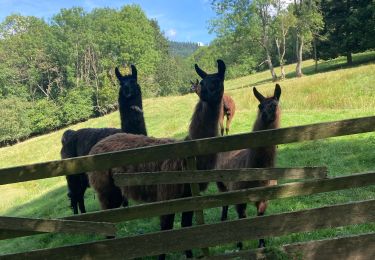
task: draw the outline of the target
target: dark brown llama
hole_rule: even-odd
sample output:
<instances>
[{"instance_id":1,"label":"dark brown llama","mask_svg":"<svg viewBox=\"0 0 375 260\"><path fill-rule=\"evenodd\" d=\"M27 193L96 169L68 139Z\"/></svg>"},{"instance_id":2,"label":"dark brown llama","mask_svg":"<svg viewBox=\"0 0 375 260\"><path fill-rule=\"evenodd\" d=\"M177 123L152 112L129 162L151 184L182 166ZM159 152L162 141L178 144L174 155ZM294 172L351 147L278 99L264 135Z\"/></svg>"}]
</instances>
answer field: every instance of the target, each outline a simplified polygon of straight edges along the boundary
<instances>
[{"instance_id":1,"label":"dark brown llama","mask_svg":"<svg viewBox=\"0 0 375 260\"><path fill-rule=\"evenodd\" d=\"M121 129L111 128L89 128L81 129L76 131L72 130L65 131L62 137L62 141L61 157L62 159L88 155L92 147L101 140L111 135L123 132L137 134L147 135L142 108L142 95L140 87L137 82L137 71L135 66L131 65L132 74L127 76L122 76L117 66L115 72L120 84L118 101L121 119ZM74 214L78 214L78 206L81 213L85 213L84 196L86 190L89 186L88 178L85 172L80 174L70 175L66 176L68 189L68 196L71 201L71 205ZM128 202L126 198L123 198L121 191L117 186L111 191L112 203L111 208L119 207L120 205L127 206Z\"/></svg>"},{"instance_id":2,"label":"dark brown llama","mask_svg":"<svg viewBox=\"0 0 375 260\"><path fill-rule=\"evenodd\" d=\"M227 117L225 129L226 135L228 135L229 134L230 126L234 116L236 107L235 108L235 103L233 99L228 95L227 94L223 94L223 109L221 112L219 123L221 135L222 137L224 134L224 118ZM191 90L195 92L199 97L200 93L200 89L199 82L197 79L196 82L190 81L192 85L191 86Z\"/></svg>"},{"instance_id":3,"label":"dark brown llama","mask_svg":"<svg viewBox=\"0 0 375 260\"><path fill-rule=\"evenodd\" d=\"M266 168L275 166L276 152L276 146L272 144L272 146L252 148L229 152L219 154L217 162L217 169L250 168ZM267 98L260 94L254 86L253 90L254 94L260 103L257 108L259 108L257 118L253 127L253 131L258 131L262 130L275 129L279 127L280 115L279 103L281 92L280 85L276 84L273 97L267 97ZM219 190L223 192L263 186L276 185L278 181L274 180L267 180L265 181L247 181L223 183L221 182L217 183ZM267 201L262 200L255 203L258 216L264 215L267 207ZM246 218L246 209L247 203L236 205L236 210L239 218ZM223 221L227 219L228 206L223 206L221 221ZM264 247L265 243L264 239L260 239L258 247ZM237 245L242 249L242 244L240 241Z\"/></svg>"},{"instance_id":4,"label":"dark brown llama","mask_svg":"<svg viewBox=\"0 0 375 260\"><path fill-rule=\"evenodd\" d=\"M214 74L208 74L195 65L195 70L202 79L200 83L201 89L200 99L195 108L189 128L189 134L185 139L194 139L218 136L219 135L217 126L222 105L222 97L224 90L225 65L223 61L218 60L218 73ZM142 163L142 164L121 167L102 172L93 172L89 174L90 183L97 193L102 209L107 209L112 198L106 193L114 186L112 173L121 172L149 172L182 170L186 168L186 162L182 159L177 159L173 160L169 159L161 162ZM173 199L191 196L190 184L177 184L175 185L159 185L137 186L129 186L121 187L124 196L138 201L151 202ZM93 147L89 154L95 154L107 152L123 150L154 145L172 143L177 141L172 139L158 139L149 137L126 134L116 134L103 140ZM197 169L202 170L213 169L216 164L216 154L201 156L197 156ZM172 229L175 214L161 216L160 221L161 230L165 230ZM181 226L186 227L192 225L193 211L182 213ZM206 189L208 183L200 184L201 191ZM192 257L191 249L185 252L187 257ZM158 259L165 259L165 255L160 255Z\"/></svg>"}]
</instances>

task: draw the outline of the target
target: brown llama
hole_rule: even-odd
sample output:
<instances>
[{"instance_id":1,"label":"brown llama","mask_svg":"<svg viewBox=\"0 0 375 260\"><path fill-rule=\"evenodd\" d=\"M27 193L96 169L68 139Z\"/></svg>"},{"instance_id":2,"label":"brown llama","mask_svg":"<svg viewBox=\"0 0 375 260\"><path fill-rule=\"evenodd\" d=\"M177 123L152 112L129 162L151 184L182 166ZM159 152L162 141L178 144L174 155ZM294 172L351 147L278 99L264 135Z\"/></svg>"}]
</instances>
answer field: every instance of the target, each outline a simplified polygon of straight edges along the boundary
<instances>
[{"instance_id":1,"label":"brown llama","mask_svg":"<svg viewBox=\"0 0 375 260\"><path fill-rule=\"evenodd\" d=\"M228 135L229 134L230 126L234 116L236 107L235 108L235 103L233 99L228 95L227 94L223 94L223 108L221 112L219 123L221 135L222 137L224 134L224 118L227 117L225 129L226 135ZM196 82L190 81L192 85L191 86L191 90L195 92L199 97L200 93L200 89L199 82L197 79Z\"/></svg>"},{"instance_id":2,"label":"brown llama","mask_svg":"<svg viewBox=\"0 0 375 260\"><path fill-rule=\"evenodd\" d=\"M276 152L276 145L271 146L252 148L228 152L219 154L217 162L217 169L250 168L267 168L275 166ZM253 127L253 131L273 129L279 128L280 115L279 102L281 94L281 90L280 85L276 84L273 97L267 97L267 98L260 94L254 86L253 90L254 94L260 103L258 106L259 109L255 123ZM277 180L266 180L264 181L248 181L224 183L220 182L217 183L219 190L223 192L251 188L261 186L277 185ZM267 207L267 201L262 200L255 203L258 216L264 215ZM236 205L236 209L239 219L246 218L246 203ZM223 221L227 219L228 206L223 206L221 220ZM265 243L264 239L260 239L258 247L264 247ZM240 241L237 246L242 249L242 244Z\"/></svg>"},{"instance_id":3,"label":"brown llama","mask_svg":"<svg viewBox=\"0 0 375 260\"><path fill-rule=\"evenodd\" d=\"M189 128L189 134L184 140L212 137L219 135L217 127L222 106L222 99L224 88L225 65L222 60L218 60L218 73L212 74L208 74L202 70L195 63L195 69L197 73L202 79L200 83L201 89L200 98L195 108ZM102 209L107 209L112 198L107 193L114 185L112 174L118 172L148 172L184 170L187 162L183 159L169 159L162 161L145 163L120 167L108 171L94 172L89 174L90 185L96 190ZM124 196L138 201L151 202L187 197L191 196L190 184L172 184L170 185L157 185L127 186L121 187ZM159 139L150 137L127 134L116 134L103 140L93 147L89 154L95 154L155 145L177 142L173 139ZM211 155L197 156L197 166L198 170L202 170L213 169L216 164L216 153ZM161 230L168 230L173 228L175 214L160 216L160 222ZM193 211L182 212L181 227L187 227L192 225ZM201 183L200 187L202 191L207 188L207 183ZM192 254L191 250L185 251L187 257L191 258ZM159 259L165 259L165 254L159 256Z\"/></svg>"}]
</instances>

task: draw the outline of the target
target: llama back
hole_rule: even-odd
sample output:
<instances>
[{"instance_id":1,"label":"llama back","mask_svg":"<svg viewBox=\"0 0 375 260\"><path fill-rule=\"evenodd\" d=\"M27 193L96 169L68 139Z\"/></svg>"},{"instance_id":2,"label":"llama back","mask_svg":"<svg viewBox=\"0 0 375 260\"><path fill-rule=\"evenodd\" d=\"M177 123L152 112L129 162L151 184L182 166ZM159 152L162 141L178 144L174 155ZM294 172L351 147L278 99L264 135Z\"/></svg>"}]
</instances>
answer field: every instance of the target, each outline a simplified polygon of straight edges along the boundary
<instances>
[{"instance_id":1,"label":"llama back","mask_svg":"<svg viewBox=\"0 0 375 260\"><path fill-rule=\"evenodd\" d=\"M89 173L90 184L98 191L101 191L105 193L106 188L113 184L112 173L132 173L147 172L170 171L184 170L185 161L181 159L179 160L167 160L155 162L142 163L134 165L130 165L114 168L112 170L100 172L101 171L96 171ZM92 148L89 154L94 154L117 151L149 146L167 144L177 142L173 139L159 139L138 135L119 133L104 139ZM181 195L189 193L190 189L188 185L181 184L177 185L153 185L125 186L121 187L123 195L138 201L152 202L162 200L172 199L181 197Z\"/></svg>"}]
</instances>

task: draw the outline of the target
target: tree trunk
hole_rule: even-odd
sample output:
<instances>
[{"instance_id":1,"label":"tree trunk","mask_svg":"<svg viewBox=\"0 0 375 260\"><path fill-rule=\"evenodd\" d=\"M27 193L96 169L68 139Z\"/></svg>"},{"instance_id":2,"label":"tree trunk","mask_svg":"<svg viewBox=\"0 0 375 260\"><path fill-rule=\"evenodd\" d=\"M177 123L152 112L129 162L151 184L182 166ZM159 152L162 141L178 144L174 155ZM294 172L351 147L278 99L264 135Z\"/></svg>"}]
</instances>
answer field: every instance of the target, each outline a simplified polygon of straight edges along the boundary
<instances>
[{"instance_id":1,"label":"tree trunk","mask_svg":"<svg viewBox=\"0 0 375 260\"><path fill-rule=\"evenodd\" d=\"M267 58L266 60L272 76L272 80L275 81L277 81L277 76L274 70L274 68L272 62L271 57L267 48L266 52Z\"/></svg>"},{"instance_id":2,"label":"tree trunk","mask_svg":"<svg viewBox=\"0 0 375 260\"><path fill-rule=\"evenodd\" d=\"M347 58L347 63L348 65L352 65L353 64L352 53L351 52L347 52L347 56L346 54Z\"/></svg>"},{"instance_id":3,"label":"tree trunk","mask_svg":"<svg viewBox=\"0 0 375 260\"><path fill-rule=\"evenodd\" d=\"M302 62L303 44L303 36L297 36L297 60L296 71L296 75L297 77L301 77L303 76L302 69Z\"/></svg>"},{"instance_id":4,"label":"tree trunk","mask_svg":"<svg viewBox=\"0 0 375 260\"><path fill-rule=\"evenodd\" d=\"M280 67L281 71L280 79L282 80L285 79L285 72L283 59L285 52L285 36L284 38L283 51L282 53L280 49L282 48L279 42L279 40L277 37L275 40L276 45L278 54Z\"/></svg>"},{"instance_id":5,"label":"tree trunk","mask_svg":"<svg viewBox=\"0 0 375 260\"><path fill-rule=\"evenodd\" d=\"M285 79L285 69L283 64L280 64L281 74L281 78L282 80Z\"/></svg>"},{"instance_id":6,"label":"tree trunk","mask_svg":"<svg viewBox=\"0 0 375 260\"><path fill-rule=\"evenodd\" d=\"M314 37L313 42L314 53L315 69L315 73L319 72L318 71L318 65L317 52L316 37Z\"/></svg>"}]
</instances>

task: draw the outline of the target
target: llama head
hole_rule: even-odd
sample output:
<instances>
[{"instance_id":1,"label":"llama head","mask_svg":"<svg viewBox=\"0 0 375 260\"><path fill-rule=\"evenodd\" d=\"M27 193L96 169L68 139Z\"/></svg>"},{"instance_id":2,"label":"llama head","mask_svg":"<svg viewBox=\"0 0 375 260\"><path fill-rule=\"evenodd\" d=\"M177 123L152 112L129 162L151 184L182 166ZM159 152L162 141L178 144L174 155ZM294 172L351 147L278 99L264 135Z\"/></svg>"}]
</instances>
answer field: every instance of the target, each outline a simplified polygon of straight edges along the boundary
<instances>
[{"instance_id":1,"label":"llama head","mask_svg":"<svg viewBox=\"0 0 375 260\"><path fill-rule=\"evenodd\" d=\"M210 103L220 103L224 92L224 84L225 72L226 68L225 63L221 60L217 60L218 66L218 72L214 74L208 74L201 69L199 67L196 63L195 65L195 69L197 73L202 79L199 84L200 88L200 92L199 96L201 100Z\"/></svg>"},{"instance_id":2,"label":"llama head","mask_svg":"<svg viewBox=\"0 0 375 260\"><path fill-rule=\"evenodd\" d=\"M254 86L253 90L254 94L260 103L258 106L259 110L258 115L261 119L264 124L266 125L270 125L270 124L275 122L278 118L279 112L279 102L281 94L281 88L279 84L276 84L274 91L274 95L271 97L265 97L260 93L258 91Z\"/></svg>"},{"instance_id":3,"label":"llama head","mask_svg":"<svg viewBox=\"0 0 375 260\"><path fill-rule=\"evenodd\" d=\"M190 79L191 87L191 91L195 92L199 97L200 95L201 88L199 84L199 80L197 79L196 78L196 82L194 82L191 80Z\"/></svg>"},{"instance_id":4,"label":"llama head","mask_svg":"<svg viewBox=\"0 0 375 260\"><path fill-rule=\"evenodd\" d=\"M119 98L123 98L127 100L130 100L137 97L141 96L141 90L139 85L137 82L137 70L135 66L131 64L131 68L132 74L123 76L119 70L118 67L115 68L115 72L118 79L120 83Z\"/></svg>"},{"instance_id":5,"label":"llama head","mask_svg":"<svg viewBox=\"0 0 375 260\"><path fill-rule=\"evenodd\" d=\"M77 140L76 131L69 129L63 133L61 140L62 146L60 153L61 157L64 158L76 157L77 156L76 151L76 146Z\"/></svg>"}]
</instances>

